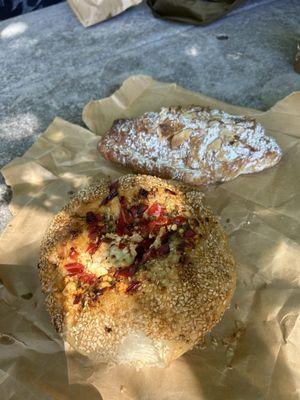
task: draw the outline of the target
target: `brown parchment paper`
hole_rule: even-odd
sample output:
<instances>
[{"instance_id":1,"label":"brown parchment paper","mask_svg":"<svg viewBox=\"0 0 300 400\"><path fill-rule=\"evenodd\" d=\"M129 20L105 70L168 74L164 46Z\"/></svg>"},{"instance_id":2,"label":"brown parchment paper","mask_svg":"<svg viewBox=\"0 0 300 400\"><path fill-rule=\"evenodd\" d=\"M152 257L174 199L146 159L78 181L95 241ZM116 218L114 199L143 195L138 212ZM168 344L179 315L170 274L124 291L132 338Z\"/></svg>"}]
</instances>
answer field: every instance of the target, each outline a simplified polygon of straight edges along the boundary
<instances>
[{"instance_id":1,"label":"brown parchment paper","mask_svg":"<svg viewBox=\"0 0 300 400\"><path fill-rule=\"evenodd\" d=\"M103 21L119 14L124 11L128 8L138 4L142 2L142 0L66 0L80 22L86 27L90 26Z\"/></svg>"},{"instance_id":2,"label":"brown parchment paper","mask_svg":"<svg viewBox=\"0 0 300 400\"><path fill-rule=\"evenodd\" d=\"M199 348L185 354L165 369L150 368L136 371L126 367L108 367L102 364L96 365L74 351L60 339L50 324L44 307L37 276L36 263L40 239L50 219L71 195L73 191L97 174L108 175L115 178L124 172L98 156L95 148L99 137L87 130L57 118L23 157L16 159L3 169L2 173L13 190L11 209L15 216L0 239L0 272L3 283L0 294L1 362L0 377L1 391L6 399L98 399L111 400L117 399L152 400L156 399L209 400L300 399L300 393L300 209L299 205L300 195L300 93L293 93L265 113L233 106L186 90L175 85L157 82L149 77L135 76L125 81L121 88L109 98L91 102L84 108L83 119L89 128L100 135L109 127L114 119L137 115L148 110L157 110L161 105L196 104L216 106L232 113L254 115L278 141L285 153L279 165L261 173L240 177L234 181L206 189L207 203L214 209L228 233L237 263L238 283L232 305L222 320Z\"/></svg>"}]
</instances>

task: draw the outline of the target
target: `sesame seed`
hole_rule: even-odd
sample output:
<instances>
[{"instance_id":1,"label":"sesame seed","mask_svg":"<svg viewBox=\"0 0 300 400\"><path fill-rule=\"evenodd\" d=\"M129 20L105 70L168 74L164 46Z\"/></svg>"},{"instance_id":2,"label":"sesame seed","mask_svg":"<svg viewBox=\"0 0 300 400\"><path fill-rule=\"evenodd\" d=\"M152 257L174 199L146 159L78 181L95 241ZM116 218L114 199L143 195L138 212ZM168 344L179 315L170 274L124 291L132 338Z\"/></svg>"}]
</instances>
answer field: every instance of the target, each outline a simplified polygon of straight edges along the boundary
<instances>
[{"instance_id":1,"label":"sesame seed","mask_svg":"<svg viewBox=\"0 0 300 400\"><path fill-rule=\"evenodd\" d=\"M109 362L118 362L120 344L131 332L142 332L153 340L157 346L167 341L173 344L163 348L163 353L166 358L173 352L172 347L184 343L187 349L192 347L202 340L218 321L230 303L235 285L235 264L229 248L225 234L218 221L204 203L204 195L197 189L178 182L166 181L155 177L139 175L124 175L119 180L119 193L125 193L128 198L133 197L141 187L148 192L148 197L167 205L169 209L175 208L188 214L190 218L198 219L200 235L196 236L194 248L186 250L184 261L180 262L180 252L175 250L166 256L147 262L134 279L143 281L143 287L129 296L112 290L107 292L96 301L93 307L87 305L82 308L73 306L73 296L63 290L72 279L64 274L57 249L70 237L70 231L76 212L80 215L89 204L98 203L108 195L110 182L106 179L99 179L73 196L71 200L53 220L43 239L38 266L43 290L46 295L46 303L55 327L77 350L100 361ZM174 191L176 195L169 196L165 188Z\"/></svg>"}]
</instances>

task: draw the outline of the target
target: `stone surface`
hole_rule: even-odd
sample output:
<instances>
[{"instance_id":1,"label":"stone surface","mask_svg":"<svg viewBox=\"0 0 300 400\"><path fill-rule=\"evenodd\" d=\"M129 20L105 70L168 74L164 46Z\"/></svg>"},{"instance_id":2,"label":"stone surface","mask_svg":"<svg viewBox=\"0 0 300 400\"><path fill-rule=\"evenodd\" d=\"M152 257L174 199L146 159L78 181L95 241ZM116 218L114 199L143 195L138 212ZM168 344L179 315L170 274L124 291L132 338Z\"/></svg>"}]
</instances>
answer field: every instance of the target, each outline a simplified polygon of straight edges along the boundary
<instances>
[{"instance_id":1,"label":"stone surface","mask_svg":"<svg viewBox=\"0 0 300 400\"><path fill-rule=\"evenodd\" d=\"M131 74L148 74L159 80L177 83L190 89L239 105L248 106L264 110L291 92L300 89L300 76L293 71L293 61L300 35L300 2L296 0L250 0L225 18L207 27L198 27L154 19L145 4L132 8L121 15L96 26L87 29L82 27L65 3L0 22L0 162L2 166L14 158L23 154L57 115L74 123L82 124L81 113L83 106L90 100L110 95ZM0 229L4 228L10 217L7 205L10 195L2 179L0 187Z\"/></svg>"}]
</instances>

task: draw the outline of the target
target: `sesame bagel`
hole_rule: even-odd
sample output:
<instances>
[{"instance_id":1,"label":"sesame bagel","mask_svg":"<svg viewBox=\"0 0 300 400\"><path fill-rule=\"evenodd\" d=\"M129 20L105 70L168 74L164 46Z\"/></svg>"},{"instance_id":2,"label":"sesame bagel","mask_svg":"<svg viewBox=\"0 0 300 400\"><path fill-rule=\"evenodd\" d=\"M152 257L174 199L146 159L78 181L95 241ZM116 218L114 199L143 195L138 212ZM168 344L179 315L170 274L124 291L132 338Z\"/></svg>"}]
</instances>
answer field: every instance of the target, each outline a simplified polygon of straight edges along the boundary
<instances>
[{"instance_id":1,"label":"sesame bagel","mask_svg":"<svg viewBox=\"0 0 300 400\"><path fill-rule=\"evenodd\" d=\"M198 189L180 183L143 175L127 175L112 183L105 179L100 179L78 193L54 218L43 239L38 266L43 290L46 295L46 303L55 327L76 350L101 362L132 365L136 367L149 366L165 366L198 343L220 319L231 300L236 282L235 264L228 245L226 236L217 220L203 202L203 196Z\"/></svg>"}]
</instances>

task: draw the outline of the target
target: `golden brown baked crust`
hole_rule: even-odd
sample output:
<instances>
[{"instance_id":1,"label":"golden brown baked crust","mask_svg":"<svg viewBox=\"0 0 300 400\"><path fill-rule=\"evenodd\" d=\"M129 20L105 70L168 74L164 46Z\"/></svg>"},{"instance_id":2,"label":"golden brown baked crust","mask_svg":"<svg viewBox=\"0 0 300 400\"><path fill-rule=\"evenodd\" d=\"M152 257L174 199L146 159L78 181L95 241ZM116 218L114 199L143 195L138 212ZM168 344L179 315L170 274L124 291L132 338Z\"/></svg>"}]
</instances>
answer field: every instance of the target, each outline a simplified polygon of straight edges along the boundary
<instances>
[{"instance_id":1,"label":"golden brown baked crust","mask_svg":"<svg viewBox=\"0 0 300 400\"><path fill-rule=\"evenodd\" d=\"M252 118L240 116L232 116L222 111L195 106L181 107L162 108L160 112L148 112L138 118L119 120L115 121L112 127L101 140L98 148L101 154L107 159L128 167L135 172L144 173L200 185L204 185L231 180L240 175L259 171L277 164L281 157L281 151L274 139L265 135L264 128Z\"/></svg>"},{"instance_id":2,"label":"golden brown baked crust","mask_svg":"<svg viewBox=\"0 0 300 400\"><path fill-rule=\"evenodd\" d=\"M211 212L203 203L203 197L199 190L174 181L165 181L151 176L125 175L111 185L108 180L101 179L78 193L53 220L42 243L39 264L40 277L48 308L54 325L77 350L101 361L127 363L135 365L159 365L158 361L151 352L157 351L161 365L165 365L200 341L204 336L218 321L229 304L235 287L235 264L227 243L226 235ZM139 341L147 347L140 355L133 356L132 345L139 346ZM130 357L126 349L130 348Z\"/></svg>"}]
</instances>

